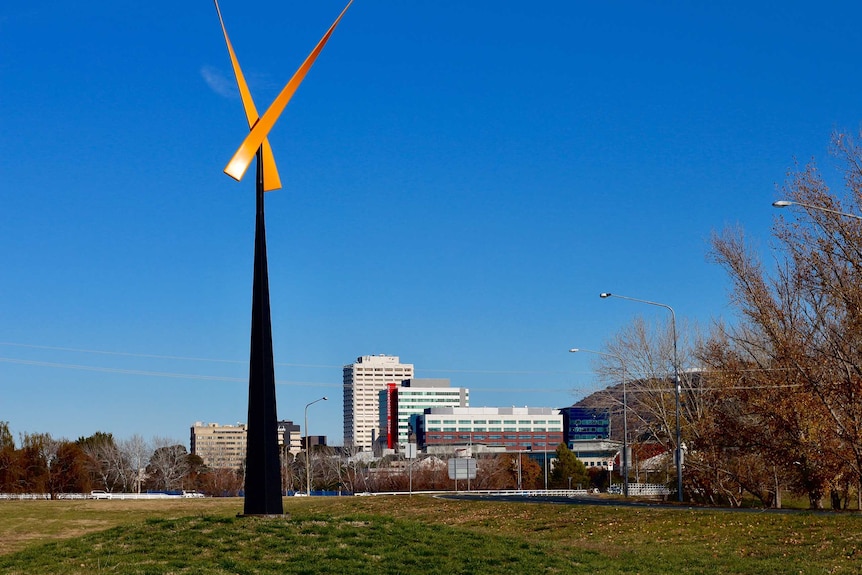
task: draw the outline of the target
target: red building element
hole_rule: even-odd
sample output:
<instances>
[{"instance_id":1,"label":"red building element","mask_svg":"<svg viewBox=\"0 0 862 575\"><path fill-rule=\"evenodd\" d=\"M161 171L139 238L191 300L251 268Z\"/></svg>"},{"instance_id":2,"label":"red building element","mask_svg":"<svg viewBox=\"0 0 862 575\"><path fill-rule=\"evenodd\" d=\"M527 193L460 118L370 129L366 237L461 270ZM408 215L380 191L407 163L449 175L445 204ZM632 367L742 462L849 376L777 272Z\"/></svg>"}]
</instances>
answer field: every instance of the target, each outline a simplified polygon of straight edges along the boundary
<instances>
[{"instance_id":1,"label":"red building element","mask_svg":"<svg viewBox=\"0 0 862 575\"><path fill-rule=\"evenodd\" d=\"M482 444L491 447L504 447L506 451L525 451L542 452L546 451L553 452L563 441L563 432L536 432L530 431L508 432L443 432L435 431L425 433L424 447L430 446Z\"/></svg>"},{"instance_id":2,"label":"red building element","mask_svg":"<svg viewBox=\"0 0 862 575\"><path fill-rule=\"evenodd\" d=\"M397 391L398 383L388 383L386 391L387 407L386 413L387 449L394 449L398 434L398 395Z\"/></svg>"}]
</instances>

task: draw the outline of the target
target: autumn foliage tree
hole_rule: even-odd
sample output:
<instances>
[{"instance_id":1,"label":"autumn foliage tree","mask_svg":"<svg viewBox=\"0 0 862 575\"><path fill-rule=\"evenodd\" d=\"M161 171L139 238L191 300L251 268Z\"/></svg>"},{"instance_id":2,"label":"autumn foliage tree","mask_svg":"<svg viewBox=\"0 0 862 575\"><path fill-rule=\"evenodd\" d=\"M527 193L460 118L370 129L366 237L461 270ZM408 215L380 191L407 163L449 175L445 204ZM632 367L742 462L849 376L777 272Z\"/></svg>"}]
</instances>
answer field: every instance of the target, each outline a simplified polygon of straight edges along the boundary
<instances>
[{"instance_id":1,"label":"autumn foliage tree","mask_svg":"<svg viewBox=\"0 0 862 575\"><path fill-rule=\"evenodd\" d=\"M836 133L832 149L844 172L845 194L840 198L832 193L814 163L792 169L782 189L783 195L798 206L790 215L779 217L774 229L775 263L766 266L750 247L740 229L730 229L712 238L713 257L727 271L732 283L732 300L739 313L739 324L725 328L720 345L710 345L703 357L718 374L726 395L741 405L740 429L747 429L757 438L754 448L770 463L791 479L792 485L808 495L812 507L821 507L823 495L829 490L837 491L851 483L858 485L862 476L862 218L848 214L858 214L862 203L862 149L846 134Z\"/></svg>"}]
</instances>

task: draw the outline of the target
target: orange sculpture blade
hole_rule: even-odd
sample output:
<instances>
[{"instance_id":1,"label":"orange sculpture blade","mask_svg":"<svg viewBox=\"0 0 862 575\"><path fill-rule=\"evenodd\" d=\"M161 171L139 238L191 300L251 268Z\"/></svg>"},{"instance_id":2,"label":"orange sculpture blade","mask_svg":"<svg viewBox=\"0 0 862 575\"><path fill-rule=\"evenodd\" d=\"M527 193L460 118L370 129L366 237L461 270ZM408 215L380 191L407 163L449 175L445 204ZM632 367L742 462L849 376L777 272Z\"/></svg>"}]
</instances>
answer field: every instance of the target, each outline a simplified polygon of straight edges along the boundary
<instances>
[{"instance_id":1,"label":"orange sculpture blade","mask_svg":"<svg viewBox=\"0 0 862 575\"><path fill-rule=\"evenodd\" d=\"M224 170L225 173L237 180L241 180L257 150L262 144L277 120L312 66L319 54L353 1L350 0L337 18L268 109L252 128Z\"/></svg>"},{"instance_id":2,"label":"orange sculpture blade","mask_svg":"<svg viewBox=\"0 0 862 575\"><path fill-rule=\"evenodd\" d=\"M250 130L257 122L259 117L251 95L228 35L217 0L214 0L219 19L237 83ZM282 187L272 151L267 138L262 142L263 172L263 179L264 191L272 191Z\"/></svg>"}]
</instances>

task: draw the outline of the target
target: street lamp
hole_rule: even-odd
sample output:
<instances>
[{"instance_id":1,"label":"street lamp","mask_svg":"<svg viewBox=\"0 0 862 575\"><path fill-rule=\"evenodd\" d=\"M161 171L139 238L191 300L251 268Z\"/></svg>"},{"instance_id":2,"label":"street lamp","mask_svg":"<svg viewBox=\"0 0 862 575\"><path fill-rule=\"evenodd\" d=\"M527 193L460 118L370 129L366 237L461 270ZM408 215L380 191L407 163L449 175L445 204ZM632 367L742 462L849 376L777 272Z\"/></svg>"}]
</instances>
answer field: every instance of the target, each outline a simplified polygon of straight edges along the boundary
<instances>
[{"instance_id":1,"label":"street lamp","mask_svg":"<svg viewBox=\"0 0 862 575\"><path fill-rule=\"evenodd\" d=\"M843 212L820 206L805 203L786 200L779 200L772 203L772 207L781 208L788 207L796 205L813 210L856 219L862 220L862 216L854 214Z\"/></svg>"},{"instance_id":2,"label":"street lamp","mask_svg":"<svg viewBox=\"0 0 862 575\"><path fill-rule=\"evenodd\" d=\"M522 453L519 449L517 453L518 457L518 490L521 491L522 489L522 480L521 459L521 453Z\"/></svg>"},{"instance_id":3,"label":"street lamp","mask_svg":"<svg viewBox=\"0 0 862 575\"><path fill-rule=\"evenodd\" d=\"M675 398L676 436L676 446L675 450L676 460L678 502L683 502L682 461L682 443L680 421L680 410L681 381L679 374L679 363L677 345L677 335L675 317L675 313L672 307L666 304L604 292L599 295L603 299L611 297L662 307L670 311L672 320L673 350L674 359L673 362L675 385Z\"/></svg>"},{"instance_id":4,"label":"street lamp","mask_svg":"<svg viewBox=\"0 0 862 575\"><path fill-rule=\"evenodd\" d=\"M624 497L628 497L629 478L628 480L629 462L628 463L627 421L627 372L625 363L622 357L616 354L580 348L573 348L568 351L574 353L582 352L595 354L597 355L616 358L621 364L623 371L623 375L622 379L623 385L623 445L622 457L623 493Z\"/></svg>"},{"instance_id":5,"label":"street lamp","mask_svg":"<svg viewBox=\"0 0 862 575\"><path fill-rule=\"evenodd\" d=\"M308 407L318 402L327 400L329 399L325 396L306 404L304 411L304 427L306 435L306 477L307 489L306 493L310 496L311 488L311 477L310 473L311 469L310 462L311 453L310 436L308 429Z\"/></svg>"}]
</instances>

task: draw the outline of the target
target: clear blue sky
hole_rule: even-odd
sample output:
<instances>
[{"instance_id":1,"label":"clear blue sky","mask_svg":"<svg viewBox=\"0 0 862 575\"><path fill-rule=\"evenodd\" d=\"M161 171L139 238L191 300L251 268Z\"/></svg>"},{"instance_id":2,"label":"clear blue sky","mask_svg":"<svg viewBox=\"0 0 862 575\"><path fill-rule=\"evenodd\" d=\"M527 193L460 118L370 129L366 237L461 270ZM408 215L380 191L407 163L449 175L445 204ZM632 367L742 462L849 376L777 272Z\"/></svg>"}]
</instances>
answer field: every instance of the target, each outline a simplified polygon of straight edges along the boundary
<instances>
[{"instance_id":1,"label":"clear blue sky","mask_svg":"<svg viewBox=\"0 0 862 575\"><path fill-rule=\"evenodd\" d=\"M566 353L573 346L596 349L636 315L662 319L662 309L597 297L604 290L673 305L680 321L728 317L727 281L706 255L710 233L737 222L766 250L778 185L796 158L832 165L826 153L832 129L860 127L859 2L533 2L357 0L270 135L285 189L266 195L279 417L301 421L304 404L326 394L331 401L313 406L312 431L341 443L341 366L361 355L386 353L415 364L417 377L450 377L453 385L470 387L472 405L568 406L595 385L591 358ZM16 432L46 432L71 439L98 431L186 439L193 421L245 422L251 295L254 203L253 181L234 182L221 171L247 130L212 2L35 1L4 3L0 10L0 416ZM222 0L225 22L260 109L265 109L343 6L335 1Z\"/></svg>"}]
</instances>

